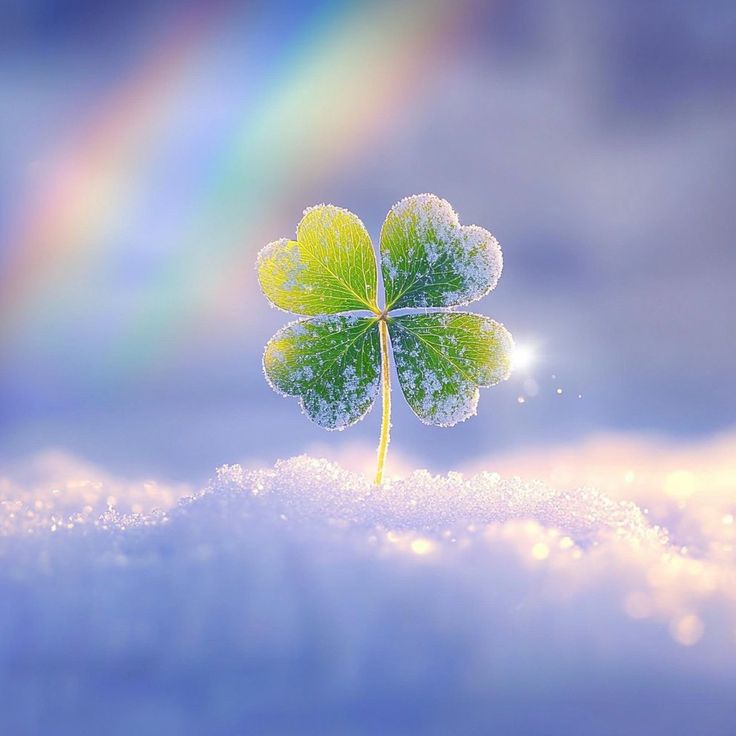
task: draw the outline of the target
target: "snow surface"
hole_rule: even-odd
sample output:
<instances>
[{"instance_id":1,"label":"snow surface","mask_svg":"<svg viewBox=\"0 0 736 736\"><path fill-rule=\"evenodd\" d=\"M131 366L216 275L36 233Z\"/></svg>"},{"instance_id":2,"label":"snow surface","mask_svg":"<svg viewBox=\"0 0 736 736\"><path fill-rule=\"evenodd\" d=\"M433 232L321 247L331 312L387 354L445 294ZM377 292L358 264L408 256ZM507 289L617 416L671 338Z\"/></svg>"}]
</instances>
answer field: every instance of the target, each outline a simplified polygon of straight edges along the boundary
<instances>
[{"instance_id":1,"label":"snow surface","mask_svg":"<svg viewBox=\"0 0 736 736\"><path fill-rule=\"evenodd\" d=\"M421 470L376 489L363 476L328 461L299 456L262 470L225 465L203 490L115 480L95 470L48 457L42 473L7 476L0 485L0 734L193 734L732 734L736 720L736 579L733 498L712 480L712 494L679 469L667 475L670 532L656 525L636 502L590 488L562 490L540 482L490 474L433 476ZM720 477L734 481L726 464Z\"/></svg>"}]
</instances>

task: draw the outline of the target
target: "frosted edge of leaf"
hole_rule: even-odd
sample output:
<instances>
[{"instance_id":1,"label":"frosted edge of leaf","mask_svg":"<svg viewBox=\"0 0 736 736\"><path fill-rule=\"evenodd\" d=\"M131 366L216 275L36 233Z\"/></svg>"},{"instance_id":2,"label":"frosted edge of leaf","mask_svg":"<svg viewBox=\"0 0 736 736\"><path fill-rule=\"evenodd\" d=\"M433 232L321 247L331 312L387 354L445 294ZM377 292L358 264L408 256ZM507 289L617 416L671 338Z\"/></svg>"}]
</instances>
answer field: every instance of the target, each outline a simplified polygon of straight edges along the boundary
<instances>
[{"instance_id":1,"label":"frosted edge of leaf","mask_svg":"<svg viewBox=\"0 0 736 736\"><path fill-rule=\"evenodd\" d=\"M330 210L347 214L355 218L359 223L365 227L359 217L354 213L346 208L341 207L330 203L324 202L305 207L302 212L302 216L299 225L307 215L316 210ZM297 231L299 226L298 224Z\"/></svg>"},{"instance_id":2,"label":"frosted edge of leaf","mask_svg":"<svg viewBox=\"0 0 736 736\"><path fill-rule=\"evenodd\" d=\"M324 430L330 432L341 432L357 424L368 416L374 407L376 398L378 394L378 385L376 385L376 390L372 401L367 406L361 414L338 426L327 426L323 424L316 418L310 414L307 408L303 397L297 397L301 413L309 419L314 424Z\"/></svg>"},{"instance_id":3,"label":"frosted edge of leaf","mask_svg":"<svg viewBox=\"0 0 736 736\"><path fill-rule=\"evenodd\" d=\"M487 276L488 284L485 290L469 301L458 303L457 306L465 306L471 302L484 297L496 288L503 271L503 253L500 244L496 238L489 230L477 225L461 226L462 231L469 238L474 235L477 236L479 243L485 243L488 259L488 271Z\"/></svg>"},{"instance_id":4,"label":"frosted edge of leaf","mask_svg":"<svg viewBox=\"0 0 736 736\"><path fill-rule=\"evenodd\" d=\"M428 416L424 417L417 413L407 400L411 411L423 425L440 428L451 428L472 418L477 416L480 397L480 388L476 385L471 393L463 400L451 401L458 396L448 397L442 402L434 402L437 407L434 417L440 415L446 418L431 420Z\"/></svg>"},{"instance_id":5,"label":"frosted edge of leaf","mask_svg":"<svg viewBox=\"0 0 736 736\"><path fill-rule=\"evenodd\" d=\"M369 242L372 244L367 228L358 215L346 208L327 203L316 204L303 209L302 217L299 222L296 229L296 237L298 242L300 231L309 217L323 216L327 214L334 215L340 213L348 216L355 221L355 224L362 228Z\"/></svg>"},{"instance_id":6,"label":"frosted edge of leaf","mask_svg":"<svg viewBox=\"0 0 736 736\"><path fill-rule=\"evenodd\" d=\"M419 207L424 207L425 211L428 210L428 214L432 215L439 220L444 219L456 227L460 227L459 216L450 203L437 195L430 193L422 193L420 194L410 195L401 199L390 208L389 214L393 213L396 217L403 217L414 208Z\"/></svg>"},{"instance_id":7,"label":"frosted edge of leaf","mask_svg":"<svg viewBox=\"0 0 736 736\"><path fill-rule=\"evenodd\" d=\"M511 357L513 353L515 345L513 336L503 323L497 321L483 315L475 315L483 318L484 322L488 330L496 333L496 338L503 343L503 352L509 357L505 371L493 377L492 381L479 384L480 388L488 388L494 386L503 381L507 380L511 376L513 367ZM467 313L471 315L476 313Z\"/></svg>"},{"instance_id":8,"label":"frosted edge of leaf","mask_svg":"<svg viewBox=\"0 0 736 736\"><path fill-rule=\"evenodd\" d=\"M476 384L467 384L468 393L462 395L457 394L440 399L434 398L426 398L426 414L421 414L416 410L407 395L402 381L400 379L399 384L403 396L412 413L426 426L441 428L451 428L477 415L480 398L480 387ZM431 408L432 414L428 413Z\"/></svg>"},{"instance_id":9,"label":"frosted edge of leaf","mask_svg":"<svg viewBox=\"0 0 736 736\"><path fill-rule=\"evenodd\" d=\"M313 318L307 317L294 320L280 327L269 339L264 347L262 354L261 363L262 371L269 387L278 395L285 398L294 397L299 395L290 393L283 390L272 380L267 368L266 359L273 343L282 338L282 334Z\"/></svg>"},{"instance_id":10,"label":"frosted edge of leaf","mask_svg":"<svg viewBox=\"0 0 736 736\"><path fill-rule=\"evenodd\" d=\"M330 322L334 320L347 320L353 323L370 318L347 314L334 314L307 317L294 320L284 325L269 339L264 348L261 361L262 371L269 386L277 395L286 398L297 398L301 413L317 426L328 431L342 431L363 420L373 409L380 385L380 366L376 378L371 383L367 393L372 394L372 399L367 404L365 409L362 413L343 423L338 426L327 426L309 412L304 396L297 392L291 393L279 387L269 374L266 362L267 355L273 343L282 338L285 333L292 331L300 325L309 322Z\"/></svg>"},{"instance_id":11,"label":"frosted edge of leaf","mask_svg":"<svg viewBox=\"0 0 736 736\"><path fill-rule=\"evenodd\" d=\"M287 236L270 242L259 250L257 255L255 267L257 274L259 285L262 293L268 302L270 307L290 315L297 314L289 309L282 307L273 300L264 284L261 273L261 267L264 262L273 257L275 251L279 248L292 241Z\"/></svg>"}]
</instances>

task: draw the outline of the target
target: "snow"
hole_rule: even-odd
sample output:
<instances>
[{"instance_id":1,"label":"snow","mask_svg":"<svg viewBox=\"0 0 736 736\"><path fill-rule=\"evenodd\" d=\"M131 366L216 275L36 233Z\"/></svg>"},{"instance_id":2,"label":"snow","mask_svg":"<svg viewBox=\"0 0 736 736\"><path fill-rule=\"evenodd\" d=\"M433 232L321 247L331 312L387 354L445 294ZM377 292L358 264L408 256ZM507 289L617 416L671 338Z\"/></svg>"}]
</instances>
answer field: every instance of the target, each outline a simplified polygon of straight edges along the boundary
<instances>
[{"instance_id":1,"label":"snow","mask_svg":"<svg viewBox=\"0 0 736 736\"><path fill-rule=\"evenodd\" d=\"M517 734L729 734L736 715L733 690L736 685L736 576L732 454L724 454L719 465L678 467L673 452L659 494L641 468L612 488L560 486L489 472L435 476L419 470L375 488L364 476L332 462L301 456L256 469L224 465L203 489L117 479L97 469L57 457L46 458L38 472L12 473L0 481L0 733L7 734L462 734L512 733ZM625 490L641 498L663 498L663 506L647 512ZM652 517L661 515L673 523L667 531ZM587 451L600 468L601 455Z\"/></svg>"}]
</instances>

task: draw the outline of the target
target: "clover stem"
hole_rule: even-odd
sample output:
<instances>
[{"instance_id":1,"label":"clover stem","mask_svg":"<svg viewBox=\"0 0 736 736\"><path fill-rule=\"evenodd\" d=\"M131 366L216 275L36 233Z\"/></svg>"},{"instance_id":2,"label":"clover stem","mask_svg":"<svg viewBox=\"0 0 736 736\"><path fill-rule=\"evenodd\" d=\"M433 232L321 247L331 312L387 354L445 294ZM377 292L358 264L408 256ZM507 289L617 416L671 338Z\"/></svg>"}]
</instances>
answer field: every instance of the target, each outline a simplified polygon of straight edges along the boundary
<instances>
[{"instance_id":1,"label":"clover stem","mask_svg":"<svg viewBox=\"0 0 736 736\"><path fill-rule=\"evenodd\" d=\"M382 418L378 451L377 471L374 482L379 486L383 480L383 474L390 436L391 391L389 355L388 344L389 338L386 318L383 315L379 322L380 339L382 370Z\"/></svg>"}]
</instances>

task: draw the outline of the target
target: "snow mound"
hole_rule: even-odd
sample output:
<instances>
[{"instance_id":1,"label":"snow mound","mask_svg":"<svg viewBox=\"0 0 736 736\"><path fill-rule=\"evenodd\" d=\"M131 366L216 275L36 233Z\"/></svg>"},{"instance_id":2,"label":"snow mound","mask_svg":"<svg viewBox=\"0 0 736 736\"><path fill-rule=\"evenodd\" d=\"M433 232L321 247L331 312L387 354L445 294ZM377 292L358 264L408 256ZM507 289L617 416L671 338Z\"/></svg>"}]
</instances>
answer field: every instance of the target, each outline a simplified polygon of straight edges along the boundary
<instances>
[{"instance_id":1,"label":"snow mound","mask_svg":"<svg viewBox=\"0 0 736 736\"><path fill-rule=\"evenodd\" d=\"M504 479L496 473L483 472L466 479L460 472L437 477L424 470L415 471L408 477L376 486L361 474L353 473L327 461L304 455L277 462L274 469L246 472L238 466L223 466L206 492L240 490L267 497L270 504L278 504L285 515L346 522L366 526L376 525L392 529L410 529L441 534L456 526L483 525L506 522L513 519L533 520L544 526L564 531L578 542L585 543L610 532L644 541L664 543L667 535L661 528L651 526L637 505L628 501L614 500L592 488L557 490L537 481L523 481L517 477Z\"/></svg>"},{"instance_id":2,"label":"snow mound","mask_svg":"<svg viewBox=\"0 0 736 736\"><path fill-rule=\"evenodd\" d=\"M590 489L564 490L494 474L432 476L422 471L377 488L361 476L328 462L301 456L258 471L225 465L206 488L182 498L182 489L101 478L57 484L3 482L0 519L0 733L189 736L242 733L310 735L545 733L586 734L727 734L736 716L733 689L736 685L736 575L723 535L697 557L672 544L635 504Z\"/></svg>"}]
</instances>

